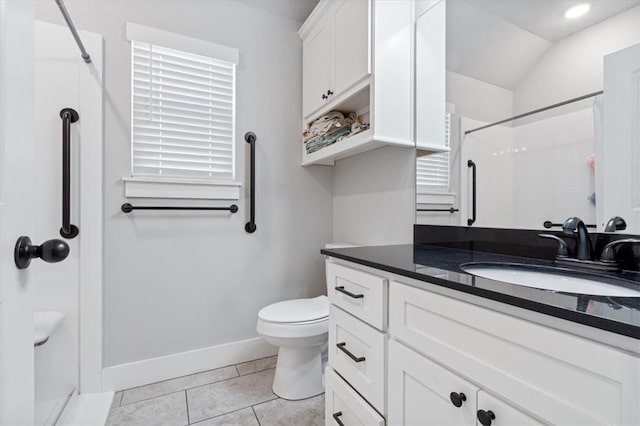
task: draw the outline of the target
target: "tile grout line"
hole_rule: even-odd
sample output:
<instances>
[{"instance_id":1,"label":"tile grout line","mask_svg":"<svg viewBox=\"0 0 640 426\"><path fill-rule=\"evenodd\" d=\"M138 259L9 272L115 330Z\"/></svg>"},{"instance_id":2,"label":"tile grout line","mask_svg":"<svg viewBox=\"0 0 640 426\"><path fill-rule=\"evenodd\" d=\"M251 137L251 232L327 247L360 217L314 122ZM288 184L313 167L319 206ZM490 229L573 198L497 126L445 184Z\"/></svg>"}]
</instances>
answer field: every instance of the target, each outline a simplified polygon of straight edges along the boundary
<instances>
[{"instance_id":1,"label":"tile grout line","mask_svg":"<svg viewBox=\"0 0 640 426\"><path fill-rule=\"evenodd\" d=\"M187 413L188 421L190 422L187 391L195 388L207 386L242 377L246 377L251 375L266 372L264 371L274 370L274 368L270 368L272 369L263 370L259 372L251 373L247 374L243 376L239 376L233 377L215 382L197 386L192 388L184 389L168 393L169 394L160 395L142 400L122 405L122 407L127 407L139 403L145 402L175 394L182 392L184 392L187 399ZM218 417L248 408L252 408L252 406L248 405L229 412L199 420L192 424L196 424L205 420ZM261 404L275 400L280 398L274 394L273 398L258 403L257 405ZM123 392L123 397L125 391L121 391ZM192 423L188 423L189 426Z\"/></svg>"},{"instance_id":2,"label":"tile grout line","mask_svg":"<svg viewBox=\"0 0 640 426\"><path fill-rule=\"evenodd\" d=\"M274 357L277 357L277 355L272 355L270 356L264 357L236 364L232 364L219 367L198 372L185 375L178 376L156 382L154 382L144 385L137 386L130 388L118 390L124 394L124 392L149 386L170 381L173 380L192 376L209 372L223 369L233 367L238 375L241 376L237 366ZM271 368L266 368L262 370L255 371L249 374L270 369Z\"/></svg>"},{"instance_id":3,"label":"tile grout line","mask_svg":"<svg viewBox=\"0 0 640 426\"><path fill-rule=\"evenodd\" d=\"M220 414L216 415L212 417L208 417L191 424L192 425L196 425L199 423L205 422L205 421L218 418L221 417L241 411L249 408L253 409L253 406L244 406L244 407L236 409L235 410ZM280 398L279 397L255 404L258 405L269 402L270 402ZM255 415L255 410L254 413Z\"/></svg>"},{"instance_id":4,"label":"tile grout line","mask_svg":"<svg viewBox=\"0 0 640 426\"><path fill-rule=\"evenodd\" d=\"M230 377L223 379L194 386L184 388L150 397L123 404L120 406L126 406L160 397L169 395L183 391L194 389L200 387L206 386L219 383L230 380L235 379L257 373L262 372L273 369L274 368L269 368L271 369L262 370L244 375L244 376L238 374L237 376ZM124 400L124 393L130 390L138 388L132 388L127 390L123 390L121 402ZM142 386L141 387L154 385L155 383L150 384ZM162 382L155 382L157 383L161 383L174 379L169 379ZM237 370L236 368L236 373L238 373ZM184 376L180 376L179 378Z\"/></svg>"},{"instance_id":5,"label":"tile grout line","mask_svg":"<svg viewBox=\"0 0 640 426\"><path fill-rule=\"evenodd\" d=\"M189 407L187 391L186 389L184 390L185 398L186 409L187 419L187 423L188 425L191 424L190 420Z\"/></svg>"},{"instance_id":6,"label":"tile grout line","mask_svg":"<svg viewBox=\"0 0 640 426\"><path fill-rule=\"evenodd\" d=\"M258 426L261 426L261 424L256 412L255 411L254 406L251 406L251 409L258 424Z\"/></svg>"},{"instance_id":7,"label":"tile grout line","mask_svg":"<svg viewBox=\"0 0 640 426\"><path fill-rule=\"evenodd\" d=\"M122 392L118 406L125 406L159 397L168 395L182 391L221 382L269 370L273 369L276 367L271 367L245 374L241 374L237 367L239 365L273 357L272 355L268 357L261 358L254 360L248 361L244 363L234 364L187 375L175 377L157 382L154 382L149 384L126 389L121 390L118 392ZM143 399L123 404L125 392L173 380L191 376L217 370L220 370L229 367L234 367L237 376L230 377L228 378L206 383L200 385L189 387Z\"/></svg>"},{"instance_id":8,"label":"tile grout line","mask_svg":"<svg viewBox=\"0 0 640 426\"><path fill-rule=\"evenodd\" d=\"M263 373L270 370L275 370L275 368L271 368L257 372L235 377L230 378L211 383L200 385L193 387L187 389L189 390L196 389L202 387L220 383L227 381L244 377L254 374Z\"/></svg>"}]
</instances>

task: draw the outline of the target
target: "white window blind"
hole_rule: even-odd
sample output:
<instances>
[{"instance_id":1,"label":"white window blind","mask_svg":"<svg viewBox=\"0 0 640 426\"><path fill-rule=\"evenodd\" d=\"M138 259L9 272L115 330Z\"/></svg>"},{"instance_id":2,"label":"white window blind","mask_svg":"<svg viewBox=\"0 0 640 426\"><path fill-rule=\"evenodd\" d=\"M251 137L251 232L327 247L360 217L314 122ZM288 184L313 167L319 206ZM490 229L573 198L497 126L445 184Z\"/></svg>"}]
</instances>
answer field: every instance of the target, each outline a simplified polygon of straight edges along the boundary
<instances>
[{"instance_id":1,"label":"white window blind","mask_svg":"<svg viewBox=\"0 0 640 426\"><path fill-rule=\"evenodd\" d=\"M132 173L134 177L182 178L215 181L234 181L235 88L235 63L138 41L132 40Z\"/></svg>"},{"instance_id":2,"label":"white window blind","mask_svg":"<svg viewBox=\"0 0 640 426\"><path fill-rule=\"evenodd\" d=\"M416 180L417 188L419 193L450 193L450 152L442 152L418 157L416 160ZM445 121L445 146L450 147L451 114L446 114Z\"/></svg>"}]
</instances>

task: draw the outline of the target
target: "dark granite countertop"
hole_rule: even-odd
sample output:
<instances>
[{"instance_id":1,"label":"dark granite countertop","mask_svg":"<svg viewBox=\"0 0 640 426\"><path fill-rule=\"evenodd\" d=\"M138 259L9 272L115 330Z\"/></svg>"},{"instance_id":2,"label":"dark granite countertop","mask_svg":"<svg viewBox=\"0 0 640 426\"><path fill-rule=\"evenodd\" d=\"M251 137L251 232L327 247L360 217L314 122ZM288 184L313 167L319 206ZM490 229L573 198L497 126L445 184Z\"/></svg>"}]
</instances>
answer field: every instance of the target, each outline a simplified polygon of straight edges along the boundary
<instances>
[{"instance_id":1,"label":"dark granite countertop","mask_svg":"<svg viewBox=\"0 0 640 426\"><path fill-rule=\"evenodd\" d=\"M461 264L473 262L498 262L522 264L545 267L553 266L553 262L549 260L506 255L429 245L391 245L320 250L322 254L407 277L426 283L424 288L428 289L430 285L435 285L499 302L618 334L640 339L640 298L599 296L559 292L521 286L479 277L467 273L460 269ZM627 287L640 289L640 272L624 272L618 274L598 273L599 277L606 281L612 278L624 279ZM580 276L580 272L570 272L571 275Z\"/></svg>"}]
</instances>

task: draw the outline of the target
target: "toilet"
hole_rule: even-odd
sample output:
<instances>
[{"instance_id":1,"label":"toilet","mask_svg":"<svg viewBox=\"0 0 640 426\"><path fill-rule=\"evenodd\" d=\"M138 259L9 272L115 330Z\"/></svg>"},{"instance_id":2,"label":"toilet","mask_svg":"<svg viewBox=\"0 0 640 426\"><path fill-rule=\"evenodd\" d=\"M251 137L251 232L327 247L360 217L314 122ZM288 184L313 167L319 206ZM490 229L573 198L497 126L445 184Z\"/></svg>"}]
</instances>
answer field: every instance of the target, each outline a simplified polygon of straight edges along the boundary
<instances>
[{"instance_id":1,"label":"toilet","mask_svg":"<svg viewBox=\"0 0 640 426\"><path fill-rule=\"evenodd\" d=\"M269 343L279 348L273 387L273 392L281 398L289 400L299 400L322 394L324 390L324 368L326 364L329 324L329 302L327 296L321 296L314 298L288 300L269 305L258 312L257 333ZM335 248L354 247L349 244L327 244L325 248Z\"/></svg>"},{"instance_id":2,"label":"toilet","mask_svg":"<svg viewBox=\"0 0 640 426\"><path fill-rule=\"evenodd\" d=\"M263 308L258 315L257 333L269 343L279 348L273 387L273 392L283 399L296 400L308 398L324 392L323 375L328 337L328 299L325 295L310 299L295 299L276 303Z\"/></svg>"}]
</instances>

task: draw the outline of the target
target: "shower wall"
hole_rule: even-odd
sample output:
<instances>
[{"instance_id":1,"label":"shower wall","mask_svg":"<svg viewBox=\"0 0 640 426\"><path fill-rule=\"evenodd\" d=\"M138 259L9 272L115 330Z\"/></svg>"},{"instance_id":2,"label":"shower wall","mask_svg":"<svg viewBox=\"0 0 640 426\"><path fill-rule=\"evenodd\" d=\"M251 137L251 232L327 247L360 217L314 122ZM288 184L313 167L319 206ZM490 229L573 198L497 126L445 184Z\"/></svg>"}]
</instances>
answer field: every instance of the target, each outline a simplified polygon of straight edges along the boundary
<instances>
[{"instance_id":1,"label":"shower wall","mask_svg":"<svg viewBox=\"0 0 640 426\"><path fill-rule=\"evenodd\" d=\"M464 136L462 143L462 165L471 158L478 166L477 208L478 216L475 226L502 227L512 227L530 229L541 229L544 221L550 220L554 223L561 223L570 216L580 216L585 223L596 224L596 210L592 198L595 192L595 179L592 156L595 150L594 113L592 107L543 119L516 127L496 126ZM468 170L462 168L462 200L470 200ZM462 129L472 129L487 123L463 118L461 122Z\"/></svg>"},{"instance_id":2,"label":"shower wall","mask_svg":"<svg viewBox=\"0 0 640 426\"><path fill-rule=\"evenodd\" d=\"M93 311L92 307L81 303L101 280L101 269L95 267L95 257L90 252L100 241L100 216L100 194L95 194L96 179L101 180L99 163L102 136L101 131L101 36L84 32L80 35L95 58L93 64L85 64L80 57L77 47L66 26L35 21L34 100L35 164L30 172L35 174L38 182L35 195L38 200L38 215L31 238L36 244L59 236L62 218L62 146L60 109L73 108L78 112L80 119L71 126L71 203L71 222L80 228L80 234L77 238L65 240L70 247L70 255L62 262L51 265L37 260L30 263L29 272L34 282L34 311L58 311L65 316L58 329L53 332L46 343L35 348L35 397L37 425L53 424L70 397L80 388L80 311ZM92 326L85 315L83 326L84 335ZM81 201L81 196L93 193ZM97 152L98 164L93 163Z\"/></svg>"}]
</instances>

